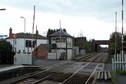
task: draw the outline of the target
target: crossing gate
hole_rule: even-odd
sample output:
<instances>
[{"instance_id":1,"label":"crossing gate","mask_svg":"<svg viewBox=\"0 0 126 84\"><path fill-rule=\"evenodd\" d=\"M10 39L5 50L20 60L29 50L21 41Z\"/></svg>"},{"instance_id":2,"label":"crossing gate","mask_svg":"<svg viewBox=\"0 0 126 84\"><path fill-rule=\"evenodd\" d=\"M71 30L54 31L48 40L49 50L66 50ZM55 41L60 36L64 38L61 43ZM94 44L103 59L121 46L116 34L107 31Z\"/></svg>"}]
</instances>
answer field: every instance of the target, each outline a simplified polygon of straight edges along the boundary
<instances>
[{"instance_id":1,"label":"crossing gate","mask_svg":"<svg viewBox=\"0 0 126 84\"><path fill-rule=\"evenodd\" d=\"M115 70L125 71L126 69L126 54L122 55L120 54L116 54L118 55L113 55L112 60L112 69Z\"/></svg>"}]
</instances>

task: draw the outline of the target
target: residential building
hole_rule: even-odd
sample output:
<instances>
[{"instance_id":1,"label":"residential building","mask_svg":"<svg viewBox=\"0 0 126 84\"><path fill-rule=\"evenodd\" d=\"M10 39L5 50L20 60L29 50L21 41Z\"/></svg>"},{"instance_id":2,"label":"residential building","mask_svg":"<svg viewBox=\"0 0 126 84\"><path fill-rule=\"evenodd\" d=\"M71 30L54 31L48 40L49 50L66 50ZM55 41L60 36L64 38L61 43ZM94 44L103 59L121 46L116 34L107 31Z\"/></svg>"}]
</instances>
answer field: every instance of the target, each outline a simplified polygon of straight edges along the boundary
<instances>
[{"instance_id":1,"label":"residential building","mask_svg":"<svg viewBox=\"0 0 126 84\"><path fill-rule=\"evenodd\" d=\"M40 35L39 34L37 30L36 29L36 34L24 33L18 33L14 34L12 31L12 28L10 28L9 31L9 36L6 40L11 43L12 47L13 45L13 50L15 53L14 60L14 64L34 64L32 63L33 61L33 57L32 53L33 54L32 52L41 44L48 44L48 39L47 39L44 37Z\"/></svg>"},{"instance_id":2,"label":"residential building","mask_svg":"<svg viewBox=\"0 0 126 84\"><path fill-rule=\"evenodd\" d=\"M9 38L8 36L7 41L9 41L13 47L14 52L16 53L20 53L27 54L25 53L31 54L31 52L35 50L35 48L39 46L41 44L48 44L48 39L47 41L46 37L44 37L38 34L38 31L36 31L36 34L24 33L15 33L17 34L12 33L12 28L10 28L9 31Z\"/></svg>"}]
</instances>

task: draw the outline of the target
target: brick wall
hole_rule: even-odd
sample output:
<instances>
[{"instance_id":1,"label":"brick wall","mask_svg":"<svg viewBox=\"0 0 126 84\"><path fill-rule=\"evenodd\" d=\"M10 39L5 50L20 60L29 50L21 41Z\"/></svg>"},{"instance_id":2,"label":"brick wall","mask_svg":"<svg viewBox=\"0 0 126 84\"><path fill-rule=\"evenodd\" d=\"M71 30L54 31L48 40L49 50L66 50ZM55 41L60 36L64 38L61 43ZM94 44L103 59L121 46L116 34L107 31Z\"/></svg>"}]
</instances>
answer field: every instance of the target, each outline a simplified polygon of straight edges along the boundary
<instances>
[{"instance_id":1,"label":"brick wall","mask_svg":"<svg viewBox=\"0 0 126 84\"><path fill-rule=\"evenodd\" d=\"M48 59L48 49L46 48L47 47L42 44L40 44L37 48L32 54L33 57L36 57L42 59Z\"/></svg>"}]
</instances>

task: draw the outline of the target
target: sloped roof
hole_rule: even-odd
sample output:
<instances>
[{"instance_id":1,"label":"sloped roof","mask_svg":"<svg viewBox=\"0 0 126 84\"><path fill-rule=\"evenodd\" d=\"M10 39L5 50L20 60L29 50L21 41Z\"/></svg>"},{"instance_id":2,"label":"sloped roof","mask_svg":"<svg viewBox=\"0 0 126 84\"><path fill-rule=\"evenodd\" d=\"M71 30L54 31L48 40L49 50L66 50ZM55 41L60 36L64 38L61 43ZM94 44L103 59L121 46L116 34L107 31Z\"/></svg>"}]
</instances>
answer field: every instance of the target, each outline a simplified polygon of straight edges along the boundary
<instances>
[{"instance_id":1,"label":"sloped roof","mask_svg":"<svg viewBox=\"0 0 126 84\"><path fill-rule=\"evenodd\" d=\"M55 32L56 33L51 34L50 37L56 37L61 35L61 37L73 37L61 29L60 30Z\"/></svg>"},{"instance_id":2,"label":"sloped roof","mask_svg":"<svg viewBox=\"0 0 126 84\"><path fill-rule=\"evenodd\" d=\"M32 39L33 38L34 40L37 36L37 39L46 39L46 37L44 37L38 34L36 37L36 34L24 33L17 33L16 36L16 38L23 38Z\"/></svg>"},{"instance_id":3,"label":"sloped roof","mask_svg":"<svg viewBox=\"0 0 126 84\"><path fill-rule=\"evenodd\" d=\"M41 44L34 50L36 51L39 47L43 47L43 46L47 48L48 51L50 51L50 44Z\"/></svg>"}]
</instances>

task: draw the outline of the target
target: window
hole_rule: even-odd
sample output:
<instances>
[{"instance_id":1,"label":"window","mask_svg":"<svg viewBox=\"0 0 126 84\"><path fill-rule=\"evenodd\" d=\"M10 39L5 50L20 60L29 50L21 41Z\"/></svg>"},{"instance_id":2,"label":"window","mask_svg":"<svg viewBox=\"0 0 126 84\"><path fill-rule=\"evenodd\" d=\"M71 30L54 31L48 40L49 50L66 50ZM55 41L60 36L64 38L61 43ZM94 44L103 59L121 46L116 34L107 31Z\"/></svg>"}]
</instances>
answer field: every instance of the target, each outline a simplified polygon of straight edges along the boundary
<instances>
[{"instance_id":1,"label":"window","mask_svg":"<svg viewBox=\"0 0 126 84\"><path fill-rule=\"evenodd\" d=\"M60 42L60 38L56 38L56 42Z\"/></svg>"},{"instance_id":2,"label":"window","mask_svg":"<svg viewBox=\"0 0 126 84\"><path fill-rule=\"evenodd\" d=\"M30 40L26 40L26 47L35 47L36 43L36 40L33 41L33 42Z\"/></svg>"},{"instance_id":3,"label":"window","mask_svg":"<svg viewBox=\"0 0 126 84\"><path fill-rule=\"evenodd\" d=\"M69 43L71 42L67 43L68 47L72 47L71 43Z\"/></svg>"},{"instance_id":4,"label":"window","mask_svg":"<svg viewBox=\"0 0 126 84\"><path fill-rule=\"evenodd\" d=\"M36 40L34 40L33 43L33 47L37 46L36 45Z\"/></svg>"},{"instance_id":5,"label":"window","mask_svg":"<svg viewBox=\"0 0 126 84\"><path fill-rule=\"evenodd\" d=\"M26 40L26 47L31 47L31 41L30 40Z\"/></svg>"},{"instance_id":6,"label":"window","mask_svg":"<svg viewBox=\"0 0 126 84\"><path fill-rule=\"evenodd\" d=\"M54 37L52 37L52 40L55 41L57 39Z\"/></svg>"},{"instance_id":7,"label":"window","mask_svg":"<svg viewBox=\"0 0 126 84\"><path fill-rule=\"evenodd\" d=\"M51 43L56 43L56 38L52 37L51 39Z\"/></svg>"},{"instance_id":8,"label":"window","mask_svg":"<svg viewBox=\"0 0 126 84\"><path fill-rule=\"evenodd\" d=\"M60 37L62 38L58 37L52 37L51 41L54 42L66 42L66 37Z\"/></svg>"},{"instance_id":9,"label":"window","mask_svg":"<svg viewBox=\"0 0 126 84\"><path fill-rule=\"evenodd\" d=\"M62 42L66 42L66 38L64 36L62 39Z\"/></svg>"}]
</instances>

